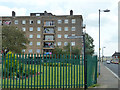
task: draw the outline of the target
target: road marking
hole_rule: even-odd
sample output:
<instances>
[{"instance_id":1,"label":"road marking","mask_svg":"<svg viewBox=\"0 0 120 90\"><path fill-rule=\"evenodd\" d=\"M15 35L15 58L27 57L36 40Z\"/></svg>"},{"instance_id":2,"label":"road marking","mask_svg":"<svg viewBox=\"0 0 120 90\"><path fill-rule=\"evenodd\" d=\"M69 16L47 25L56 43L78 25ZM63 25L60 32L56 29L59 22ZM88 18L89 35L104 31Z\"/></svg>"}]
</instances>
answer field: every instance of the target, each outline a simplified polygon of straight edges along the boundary
<instances>
[{"instance_id":1,"label":"road marking","mask_svg":"<svg viewBox=\"0 0 120 90\"><path fill-rule=\"evenodd\" d=\"M120 80L120 79L117 74L116 74L107 67L105 66L112 74Z\"/></svg>"}]
</instances>

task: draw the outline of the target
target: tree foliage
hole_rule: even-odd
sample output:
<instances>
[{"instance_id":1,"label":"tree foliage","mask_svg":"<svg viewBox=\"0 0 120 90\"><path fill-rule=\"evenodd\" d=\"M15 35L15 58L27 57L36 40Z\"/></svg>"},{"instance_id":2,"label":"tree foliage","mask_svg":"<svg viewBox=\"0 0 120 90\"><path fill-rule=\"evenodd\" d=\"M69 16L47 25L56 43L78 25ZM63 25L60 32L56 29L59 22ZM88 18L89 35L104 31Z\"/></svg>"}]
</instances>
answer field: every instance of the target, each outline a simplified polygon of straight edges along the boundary
<instances>
[{"instance_id":1,"label":"tree foliage","mask_svg":"<svg viewBox=\"0 0 120 90\"><path fill-rule=\"evenodd\" d=\"M57 45L53 51L53 54L63 54L62 50L63 49L58 46Z\"/></svg>"},{"instance_id":2,"label":"tree foliage","mask_svg":"<svg viewBox=\"0 0 120 90\"><path fill-rule=\"evenodd\" d=\"M72 47L72 52L70 52L74 55L79 55L81 51L81 48L78 48L76 45L73 49Z\"/></svg>"},{"instance_id":3,"label":"tree foliage","mask_svg":"<svg viewBox=\"0 0 120 90\"><path fill-rule=\"evenodd\" d=\"M86 33L85 34L85 44L86 50L86 54L93 55L94 53L94 47L93 43L94 41L92 37Z\"/></svg>"},{"instance_id":4,"label":"tree foliage","mask_svg":"<svg viewBox=\"0 0 120 90\"><path fill-rule=\"evenodd\" d=\"M30 43L28 42L30 41L26 38L28 37L25 37L25 33L22 31L15 28L17 27L9 26L3 26L2 31L2 47L6 48L6 47L11 51L15 53L21 53L22 51L22 49L26 49L26 44Z\"/></svg>"},{"instance_id":5,"label":"tree foliage","mask_svg":"<svg viewBox=\"0 0 120 90\"><path fill-rule=\"evenodd\" d=\"M68 43L68 45L63 47L63 49L57 46L55 48L53 51L53 54L65 54L70 55L70 43ZM79 55L81 51L81 49L76 46L74 47L71 46L71 54L75 55Z\"/></svg>"},{"instance_id":6,"label":"tree foliage","mask_svg":"<svg viewBox=\"0 0 120 90\"><path fill-rule=\"evenodd\" d=\"M68 54L69 56L70 52L70 43L68 43L68 45L63 47L63 54ZM71 46L71 50L72 52L72 48Z\"/></svg>"}]
</instances>

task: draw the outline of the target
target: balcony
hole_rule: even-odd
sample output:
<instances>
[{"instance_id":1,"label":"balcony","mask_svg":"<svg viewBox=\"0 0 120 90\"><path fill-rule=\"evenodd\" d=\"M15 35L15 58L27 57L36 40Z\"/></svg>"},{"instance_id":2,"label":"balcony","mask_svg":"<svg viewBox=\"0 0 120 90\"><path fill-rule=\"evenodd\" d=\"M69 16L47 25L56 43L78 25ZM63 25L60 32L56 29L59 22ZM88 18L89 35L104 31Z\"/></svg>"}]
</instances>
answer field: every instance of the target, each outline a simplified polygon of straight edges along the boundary
<instances>
[{"instance_id":1,"label":"balcony","mask_svg":"<svg viewBox=\"0 0 120 90\"><path fill-rule=\"evenodd\" d=\"M54 35L55 34L54 29L55 28L44 28L43 34L46 35L52 35L50 34Z\"/></svg>"},{"instance_id":2,"label":"balcony","mask_svg":"<svg viewBox=\"0 0 120 90\"><path fill-rule=\"evenodd\" d=\"M43 42L54 42L56 40L43 40Z\"/></svg>"},{"instance_id":3,"label":"balcony","mask_svg":"<svg viewBox=\"0 0 120 90\"><path fill-rule=\"evenodd\" d=\"M45 21L44 23L44 27L55 27L55 25L54 21Z\"/></svg>"},{"instance_id":4,"label":"balcony","mask_svg":"<svg viewBox=\"0 0 120 90\"><path fill-rule=\"evenodd\" d=\"M52 42L44 42L43 50L44 49L54 49L54 43Z\"/></svg>"},{"instance_id":5,"label":"balcony","mask_svg":"<svg viewBox=\"0 0 120 90\"><path fill-rule=\"evenodd\" d=\"M44 55L48 55L52 54L52 51L54 50L48 49L43 49L43 53Z\"/></svg>"},{"instance_id":6,"label":"balcony","mask_svg":"<svg viewBox=\"0 0 120 90\"><path fill-rule=\"evenodd\" d=\"M9 20L2 20L4 21L0 21L0 25L11 25L11 21Z\"/></svg>"},{"instance_id":7,"label":"balcony","mask_svg":"<svg viewBox=\"0 0 120 90\"><path fill-rule=\"evenodd\" d=\"M44 35L44 37L43 41L46 42L53 42L54 40L54 36L52 35Z\"/></svg>"},{"instance_id":8,"label":"balcony","mask_svg":"<svg viewBox=\"0 0 120 90\"><path fill-rule=\"evenodd\" d=\"M43 49L54 49L54 47L43 47Z\"/></svg>"}]
</instances>

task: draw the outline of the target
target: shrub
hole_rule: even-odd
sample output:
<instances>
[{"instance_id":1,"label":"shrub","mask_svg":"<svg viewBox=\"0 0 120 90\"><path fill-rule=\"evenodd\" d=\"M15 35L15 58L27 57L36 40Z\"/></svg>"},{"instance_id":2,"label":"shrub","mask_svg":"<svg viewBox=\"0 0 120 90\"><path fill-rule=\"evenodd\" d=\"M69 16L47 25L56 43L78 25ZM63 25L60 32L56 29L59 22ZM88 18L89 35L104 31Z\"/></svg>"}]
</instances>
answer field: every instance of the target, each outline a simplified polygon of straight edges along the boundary
<instances>
[{"instance_id":1,"label":"shrub","mask_svg":"<svg viewBox=\"0 0 120 90\"><path fill-rule=\"evenodd\" d=\"M18 65L22 62L19 62L19 57L17 60L17 56L11 52L10 51L4 56L3 61L3 77L6 77L12 75L12 77L14 72L14 76L20 77L19 76L19 74L22 75L22 73L24 77L26 73L26 77L27 75L28 77L28 69L26 69L27 73L26 71L25 73L25 68L22 67L22 63L21 65ZM31 67L29 70L29 74L34 74L35 73L33 68L31 73ZM17 73L16 75L16 71L17 69ZM5 60L6 60L6 61L5 62ZM19 72L19 70L20 70L20 71ZM8 72L9 72L9 73L8 74Z\"/></svg>"}]
</instances>

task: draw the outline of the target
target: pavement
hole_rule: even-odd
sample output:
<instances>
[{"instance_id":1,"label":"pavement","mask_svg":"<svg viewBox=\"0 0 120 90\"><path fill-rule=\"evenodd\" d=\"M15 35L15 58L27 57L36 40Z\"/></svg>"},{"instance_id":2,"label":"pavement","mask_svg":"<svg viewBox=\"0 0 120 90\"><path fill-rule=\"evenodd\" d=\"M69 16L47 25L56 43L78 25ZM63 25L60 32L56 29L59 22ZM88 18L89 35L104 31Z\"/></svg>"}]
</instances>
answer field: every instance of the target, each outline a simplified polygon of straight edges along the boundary
<instances>
[{"instance_id":1,"label":"pavement","mask_svg":"<svg viewBox=\"0 0 120 90\"><path fill-rule=\"evenodd\" d=\"M120 79L114 75L115 74L111 72L109 68L108 70L107 66L106 68L103 63L100 63L100 76L98 76L97 82L97 86L94 88L100 88L98 89L103 88L110 88L108 89L112 88L116 89L115 88L119 90L120 90ZM99 64L98 63L98 65L99 65Z\"/></svg>"}]
</instances>

